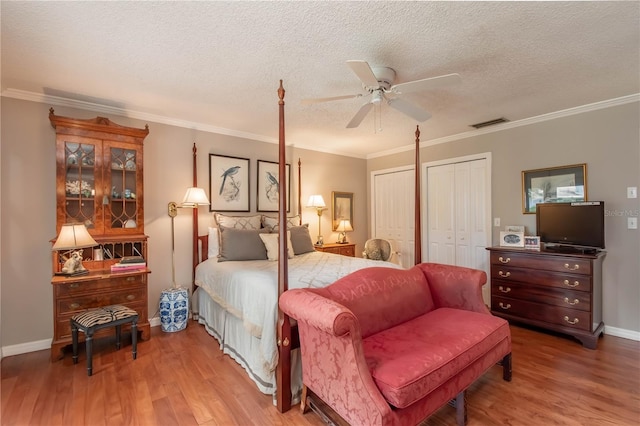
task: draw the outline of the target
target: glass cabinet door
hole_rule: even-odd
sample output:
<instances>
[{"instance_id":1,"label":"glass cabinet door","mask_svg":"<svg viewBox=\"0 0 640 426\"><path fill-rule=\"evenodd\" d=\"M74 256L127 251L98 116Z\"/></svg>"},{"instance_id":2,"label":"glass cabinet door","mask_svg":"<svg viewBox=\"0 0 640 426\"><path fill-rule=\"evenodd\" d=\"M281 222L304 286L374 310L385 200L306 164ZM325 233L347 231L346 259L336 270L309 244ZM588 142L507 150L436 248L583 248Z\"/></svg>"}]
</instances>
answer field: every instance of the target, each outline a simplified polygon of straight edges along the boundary
<instances>
[{"instance_id":1,"label":"glass cabinet door","mask_svg":"<svg viewBox=\"0 0 640 426\"><path fill-rule=\"evenodd\" d=\"M129 230L135 231L142 227L140 213L140 202L138 192L142 185L141 155L139 150L127 145L119 145L114 142L106 142L105 147L105 154L106 186L110 192L108 196L109 200L108 209L105 220L105 231L116 230L120 232Z\"/></svg>"},{"instance_id":2,"label":"glass cabinet door","mask_svg":"<svg viewBox=\"0 0 640 426\"><path fill-rule=\"evenodd\" d=\"M64 146L65 188L64 195L65 223L84 223L89 230L96 229L97 224L96 191L96 185L99 178L96 180L96 145L84 142L65 141Z\"/></svg>"}]
</instances>

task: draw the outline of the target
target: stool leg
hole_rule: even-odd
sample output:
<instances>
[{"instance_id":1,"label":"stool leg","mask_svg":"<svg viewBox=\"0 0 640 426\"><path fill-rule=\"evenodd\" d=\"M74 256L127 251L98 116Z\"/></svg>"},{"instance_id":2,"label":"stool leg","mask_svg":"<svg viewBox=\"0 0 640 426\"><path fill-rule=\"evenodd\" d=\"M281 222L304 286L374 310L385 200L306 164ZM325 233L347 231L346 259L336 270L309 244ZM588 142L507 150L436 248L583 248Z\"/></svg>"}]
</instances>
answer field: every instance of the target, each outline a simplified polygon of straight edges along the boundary
<instances>
[{"instance_id":1,"label":"stool leg","mask_svg":"<svg viewBox=\"0 0 640 426\"><path fill-rule=\"evenodd\" d=\"M73 347L73 364L77 364L78 362L78 329L76 325L74 323L72 319L71 321L72 345Z\"/></svg>"},{"instance_id":2,"label":"stool leg","mask_svg":"<svg viewBox=\"0 0 640 426\"><path fill-rule=\"evenodd\" d=\"M118 351L121 347L121 325L117 325L115 326L116 330L116 347Z\"/></svg>"},{"instance_id":3,"label":"stool leg","mask_svg":"<svg viewBox=\"0 0 640 426\"><path fill-rule=\"evenodd\" d=\"M85 341L86 345L87 366L87 370L88 376L92 376L92 350L93 330L88 329L86 332L86 337Z\"/></svg>"},{"instance_id":4,"label":"stool leg","mask_svg":"<svg viewBox=\"0 0 640 426\"><path fill-rule=\"evenodd\" d=\"M131 326L132 346L132 353L133 359L134 361L137 357L137 323L138 322L134 321Z\"/></svg>"}]
</instances>

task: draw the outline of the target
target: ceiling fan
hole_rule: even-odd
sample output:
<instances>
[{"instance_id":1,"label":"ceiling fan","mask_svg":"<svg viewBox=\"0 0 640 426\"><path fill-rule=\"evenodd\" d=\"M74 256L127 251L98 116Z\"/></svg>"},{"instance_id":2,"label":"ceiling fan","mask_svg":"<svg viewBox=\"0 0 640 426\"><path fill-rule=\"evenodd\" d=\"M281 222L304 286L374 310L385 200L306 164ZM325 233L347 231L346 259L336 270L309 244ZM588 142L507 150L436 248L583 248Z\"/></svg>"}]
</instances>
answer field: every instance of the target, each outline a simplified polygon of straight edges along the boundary
<instances>
[{"instance_id":1,"label":"ceiling fan","mask_svg":"<svg viewBox=\"0 0 640 426\"><path fill-rule=\"evenodd\" d=\"M379 105L384 101L391 107L420 122L425 121L431 117L427 111L400 97L402 94L415 92L437 88L461 82L460 76L456 73L402 83L393 85L397 73L390 67L377 67L371 68L366 61L356 60L350 60L346 63L361 81L368 94L360 94L337 96L324 98L306 99L302 100L302 104L310 104L362 97L370 95L370 99L358 110L346 127L351 128L358 127L368 113L374 106Z\"/></svg>"}]
</instances>

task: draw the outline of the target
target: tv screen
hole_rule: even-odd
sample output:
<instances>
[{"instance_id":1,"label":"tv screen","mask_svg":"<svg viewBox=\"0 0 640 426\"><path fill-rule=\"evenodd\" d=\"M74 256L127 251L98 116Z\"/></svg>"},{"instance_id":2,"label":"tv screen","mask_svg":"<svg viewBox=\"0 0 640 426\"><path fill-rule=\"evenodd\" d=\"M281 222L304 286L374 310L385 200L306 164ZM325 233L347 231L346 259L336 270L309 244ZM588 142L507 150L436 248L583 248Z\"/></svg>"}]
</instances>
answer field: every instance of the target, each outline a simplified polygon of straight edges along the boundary
<instances>
[{"instance_id":1,"label":"tv screen","mask_svg":"<svg viewBox=\"0 0 640 426\"><path fill-rule=\"evenodd\" d=\"M537 234L542 242L549 244L557 244L561 246L569 246L605 249L604 222L604 202L597 202L563 203L542 203L536 205L536 224Z\"/></svg>"}]
</instances>

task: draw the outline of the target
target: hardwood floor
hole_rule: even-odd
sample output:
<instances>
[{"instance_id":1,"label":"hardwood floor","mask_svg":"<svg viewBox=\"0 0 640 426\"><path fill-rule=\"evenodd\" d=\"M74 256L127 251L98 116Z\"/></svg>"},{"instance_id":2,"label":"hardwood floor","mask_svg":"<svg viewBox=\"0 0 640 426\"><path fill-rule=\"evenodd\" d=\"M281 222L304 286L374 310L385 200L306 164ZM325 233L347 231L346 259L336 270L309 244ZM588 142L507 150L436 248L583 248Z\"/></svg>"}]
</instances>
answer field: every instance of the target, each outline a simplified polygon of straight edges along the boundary
<instances>
[{"instance_id":1,"label":"hardwood floor","mask_svg":"<svg viewBox=\"0 0 640 426\"><path fill-rule=\"evenodd\" d=\"M129 338L125 338L123 348L117 352L112 338L97 340L95 346L92 378L86 375L86 360L82 350L79 364L74 366L69 353L61 361L50 363L48 350L3 358L1 366L1 425L323 425L315 413L300 414L297 406L281 415L272 404L271 397L261 394L238 365L220 352L216 343L198 324L190 323L186 330L176 333L163 333L158 326L152 329L152 339L138 344L138 360L132 361ZM640 425L640 342L607 336L600 339L598 350L584 349L578 342L568 338L512 326L513 352L513 382L503 382L501 368L496 365L468 389L468 425ZM421 425L455 425L455 410L447 405Z\"/></svg>"}]
</instances>

